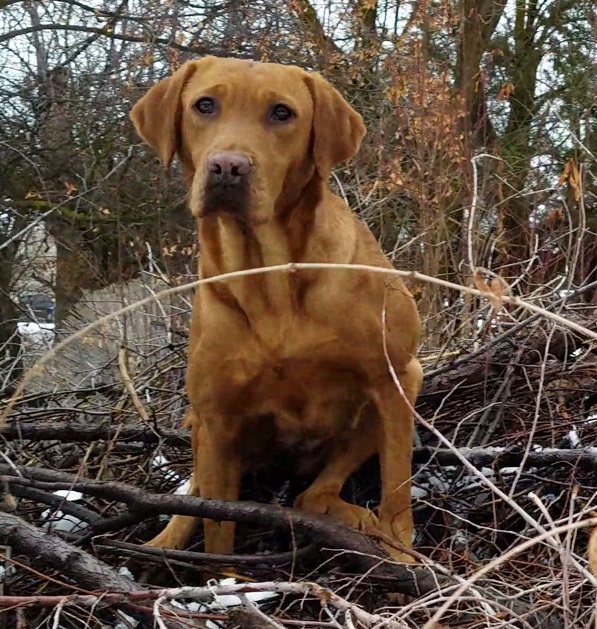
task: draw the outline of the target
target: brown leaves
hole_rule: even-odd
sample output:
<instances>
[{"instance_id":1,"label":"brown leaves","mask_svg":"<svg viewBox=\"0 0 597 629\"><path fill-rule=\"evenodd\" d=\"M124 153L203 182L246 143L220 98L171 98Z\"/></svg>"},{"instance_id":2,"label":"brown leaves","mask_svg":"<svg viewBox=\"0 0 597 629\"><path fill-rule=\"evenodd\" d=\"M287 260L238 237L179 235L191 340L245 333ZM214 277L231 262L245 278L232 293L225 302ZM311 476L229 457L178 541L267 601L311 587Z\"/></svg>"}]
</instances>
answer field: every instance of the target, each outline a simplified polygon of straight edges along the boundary
<instances>
[{"instance_id":1,"label":"brown leaves","mask_svg":"<svg viewBox=\"0 0 597 629\"><path fill-rule=\"evenodd\" d=\"M377 0L363 0L360 4L360 8L362 12L369 11L371 11L375 9L377 5Z\"/></svg>"},{"instance_id":2,"label":"brown leaves","mask_svg":"<svg viewBox=\"0 0 597 629\"><path fill-rule=\"evenodd\" d=\"M562 209L563 208L560 207L549 210L547 219L549 223L557 223L564 219L564 214Z\"/></svg>"},{"instance_id":3,"label":"brown leaves","mask_svg":"<svg viewBox=\"0 0 597 629\"><path fill-rule=\"evenodd\" d=\"M475 270L473 279L475 288L486 295L493 308L497 310L503 305L503 298L507 290L507 283L502 279L497 277L493 277L488 284L479 270Z\"/></svg>"},{"instance_id":4,"label":"brown leaves","mask_svg":"<svg viewBox=\"0 0 597 629\"><path fill-rule=\"evenodd\" d=\"M68 196L72 196L74 192L78 191L77 190L77 187L72 183L68 181L64 183Z\"/></svg>"},{"instance_id":5,"label":"brown leaves","mask_svg":"<svg viewBox=\"0 0 597 629\"><path fill-rule=\"evenodd\" d=\"M559 185L562 185L567 182L571 188L573 193L574 199L576 202L580 201L581 195L581 182L579 170L575 158L569 158L565 165L564 170L559 179Z\"/></svg>"},{"instance_id":6,"label":"brown leaves","mask_svg":"<svg viewBox=\"0 0 597 629\"><path fill-rule=\"evenodd\" d=\"M142 62L143 67L147 67L151 65L154 61L154 56L153 51L149 50L148 50L143 53Z\"/></svg>"},{"instance_id":7,"label":"brown leaves","mask_svg":"<svg viewBox=\"0 0 597 629\"><path fill-rule=\"evenodd\" d=\"M402 98L407 95L408 91L408 87L403 77L399 75L395 78L395 81L393 85L387 89L386 94L386 98L393 104L397 106L399 105Z\"/></svg>"},{"instance_id":8,"label":"brown leaves","mask_svg":"<svg viewBox=\"0 0 597 629\"><path fill-rule=\"evenodd\" d=\"M513 93L515 92L515 88L514 84L510 82L505 82L500 88L497 95L497 100L499 101L508 100Z\"/></svg>"}]
</instances>

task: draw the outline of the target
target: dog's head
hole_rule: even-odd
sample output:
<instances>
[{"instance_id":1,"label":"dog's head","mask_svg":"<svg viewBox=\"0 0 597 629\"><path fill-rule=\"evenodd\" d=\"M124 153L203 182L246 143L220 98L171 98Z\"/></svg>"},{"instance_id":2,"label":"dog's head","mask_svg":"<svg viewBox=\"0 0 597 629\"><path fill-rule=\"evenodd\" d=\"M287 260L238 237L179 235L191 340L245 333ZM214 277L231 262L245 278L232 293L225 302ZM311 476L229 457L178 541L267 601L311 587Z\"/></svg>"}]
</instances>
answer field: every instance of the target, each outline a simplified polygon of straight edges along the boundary
<instances>
[{"instance_id":1,"label":"dog's head","mask_svg":"<svg viewBox=\"0 0 597 629\"><path fill-rule=\"evenodd\" d=\"M330 84L317 74L308 73L297 67L211 57L206 57L198 61L187 62L175 73L154 86L133 107L131 117L140 136L155 149L166 166L178 155L191 190L190 205L194 215L205 216L228 212L248 220L263 221L297 203L307 183L316 175L326 182L333 167L350 158L357 152L365 130L361 117Z\"/></svg>"}]
</instances>

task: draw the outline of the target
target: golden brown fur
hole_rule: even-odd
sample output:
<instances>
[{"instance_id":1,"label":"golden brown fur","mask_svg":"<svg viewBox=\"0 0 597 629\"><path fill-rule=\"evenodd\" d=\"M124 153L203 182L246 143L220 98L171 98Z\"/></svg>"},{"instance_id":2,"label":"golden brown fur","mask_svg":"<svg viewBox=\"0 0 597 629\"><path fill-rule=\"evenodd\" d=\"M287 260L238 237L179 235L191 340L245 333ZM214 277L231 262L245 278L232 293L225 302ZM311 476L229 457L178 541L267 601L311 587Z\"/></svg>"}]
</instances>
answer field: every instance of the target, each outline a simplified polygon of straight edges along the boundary
<instances>
[{"instance_id":1,"label":"golden brown fur","mask_svg":"<svg viewBox=\"0 0 597 629\"><path fill-rule=\"evenodd\" d=\"M200 286L194 300L188 363L187 390L191 406L185 422L192 430L194 469L191 493L226 500L237 500L242 472L259 463L266 463L272 450L287 450L296 457L297 470L317 460L324 470L297 501L297 507L312 513L327 513L355 527L379 529L410 548L412 532L410 485L413 432L413 416L394 383L383 351L382 310L386 305L387 343L392 364L411 403L415 401L422 383L422 371L415 357L421 327L414 300L400 279L378 274L326 269L256 275ZM151 89L133 108L131 116L141 137L153 147L166 165L178 154L190 192L190 207L198 222L200 249L199 276L204 278L233 271L292 262L349 263L391 267L370 231L326 185L332 168L356 154L365 131L361 118L323 78L295 67L207 57L187 64ZM377 452L380 457L383 496L377 516L338 497L346 478ZM219 187L222 196L210 196L209 187L218 176L221 152L250 166L250 175L226 170L248 187L246 200L235 187ZM177 515L150 545L174 548L186 546L195 529L196 519ZM205 550L212 553L233 552L234 524L205 521ZM292 119L280 122L279 103L293 111ZM406 554L389 549L396 559L410 561ZM214 109L207 114L196 108Z\"/></svg>"}]
</instances>

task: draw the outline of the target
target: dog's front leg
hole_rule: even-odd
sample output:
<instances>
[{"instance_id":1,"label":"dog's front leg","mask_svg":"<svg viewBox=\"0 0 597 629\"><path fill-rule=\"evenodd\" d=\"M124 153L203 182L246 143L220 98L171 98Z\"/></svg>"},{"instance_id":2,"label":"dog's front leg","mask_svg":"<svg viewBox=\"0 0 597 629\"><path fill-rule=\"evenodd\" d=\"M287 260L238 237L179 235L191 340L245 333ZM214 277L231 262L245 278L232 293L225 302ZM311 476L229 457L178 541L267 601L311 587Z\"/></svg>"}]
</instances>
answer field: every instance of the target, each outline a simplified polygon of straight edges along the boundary
<instances>
[{"instance_id":1,"label":"dog's front leg","mask_svg":"<svg viewBox=\"0 0 597 629\"><path fill-rule=\"evenodd\" d=\"M229 422L224 418L218 418L211 422L202 423L198 439L198 446L195 452L194 478L202 497L219 500L234 501L238 500L242 470L240 447L234 428L234 422ZM234 543L235 523L230 521L220 522L204 518L205 553L230 554L234 551Z\"/></svg>"},{"instance_id":2,"label":"dog's front leg","mask_svg":"<svg viewBox=\"0 0 597 629\"><path fill-rule=\"evenodd\" d=\"M151 547L173 549L183 549L187 547L197 527L199 519L193 516L178 515L174 515L170 520L167 526L155 537L144 545ZM199 441L200 423L197 416L190 407L187 412L183 423L183 427L191 427L191 448L195 463ZM188 495L192 496L196 496L200 495L199 488L196 478L195 472L191 477Z\"/></svg>"},{"instance_id":3,"label":"dog's front leg","mask_svg":"<svg viewBox=\"0 0 597 629\"><path fill-rule=\"evenodd\" d=\"M382 496L378 514L381 531L408 549L412 548L413 522L411 499L412 452L413 448L414 426L413 415L406 398L413 407L422 385L423 373L420 364L416 359L412 359L406 367L398 376L404 396L391 377L371 393L380 416L381 428L379 435L379 451L382 488ZM388 553L398 561L412 563L414 559L409 555L388 547Z\"/></svg>"},{"instance_id":4,"label":"dog's front leg","mask_svg":"<svg viewBox=\"0 0 597 629\"><path fill-rule=\"evenodd\" d=\"M377 410L368 405L363 411L357 426L346 435L346 440L340 440L335 449L331 452L324 468L307 490L298 497L295 503L296 508L310 513L327 514L341 521L345 524L364 531L377 529L377 518L373 512L357 505L347 503L340 496L346 480L369 459L377 452L379 425Z\"/></svg>"},{"instance_id":5,"label":"dog's front leg","mask_svg":"<svg viewBox=\"0 0 597 629\"><path fill-rule=\"evenodd\" d=\"M204 422L200 421L191 408L184 423L191 426L191 440L193 456L193 470L188 495L224 500L238 500L241 471L240 457L237 440L233 438L234 423L230 422L227 430L221 430L227 424L223 421L214 423L220 430L210 431ZM199 519L193 516L175 515L161 532L146 544L146 546L176 549L182 549L187 547L196 529ZM234 522L220 522L204 519L205 551L210 553L229 554L233 553L234 537Z\"/></svg>"}]
</instances>

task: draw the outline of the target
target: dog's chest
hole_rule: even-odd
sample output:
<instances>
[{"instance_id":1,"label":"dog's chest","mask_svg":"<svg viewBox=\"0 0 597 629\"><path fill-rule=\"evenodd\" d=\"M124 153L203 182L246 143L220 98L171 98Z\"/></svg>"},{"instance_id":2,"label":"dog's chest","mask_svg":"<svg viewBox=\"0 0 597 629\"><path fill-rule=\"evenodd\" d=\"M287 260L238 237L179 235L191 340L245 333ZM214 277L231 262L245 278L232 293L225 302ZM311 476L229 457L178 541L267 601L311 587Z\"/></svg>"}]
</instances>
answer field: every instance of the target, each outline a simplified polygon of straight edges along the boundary
<instances>
[{"instance_id":1,"label":"dog's chest","mask_svg":"<svg viewBox=\"0 0 597 629\"><path fill-rule=\"evenodd\" d=\"M234 419L234 423L242 433L240 441L244 450L263 451L264 446L278 452L284 451L311 458L336 443L353 429L367 400L366 394L371 375L370 359L360 350L362 339L344 333L331 321L308 314L281 317L274 311L263 309L259 317L247 315L244 324L237 320L235 326L224 327L224 321L212 320L191 358L187 385L191 401L200 413L217 421L218 415Z\"/></svg>"},{"instance_id":2,"label":"dog's chest","mask_svg":"<svg viewBox=\"0 0 597 629\"><path fill-rule=\"evenodd\" d=\"M265 365L257 380L248 392L247 410L251 416L269 415L274 420L276 447L292 450L300 450L306 453L314 452L339 435L348 431L353 427L365 402L363 382L359 373L339 365L318 363L305 358L285 361L281 363Z\"/></svg>"},{"instance_id":3,"label":"dog's chest","mask_svg":"<svg viewBox=\"0 0 597 629\"><path fill-rule=\"evenodd\" d=\"M344 445L356 428L366 399L357 374L343 373L331 369L323 374L313 366L309 370L307 364L289 361L288 366L265 369L259 381L254 384L244 401L244 417L241 421L243 451L252 466L263 465L273 460L286 462L297 476L310 474L328 458L331 451Z\"/></svg>"}]
</instances>

